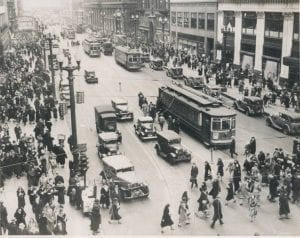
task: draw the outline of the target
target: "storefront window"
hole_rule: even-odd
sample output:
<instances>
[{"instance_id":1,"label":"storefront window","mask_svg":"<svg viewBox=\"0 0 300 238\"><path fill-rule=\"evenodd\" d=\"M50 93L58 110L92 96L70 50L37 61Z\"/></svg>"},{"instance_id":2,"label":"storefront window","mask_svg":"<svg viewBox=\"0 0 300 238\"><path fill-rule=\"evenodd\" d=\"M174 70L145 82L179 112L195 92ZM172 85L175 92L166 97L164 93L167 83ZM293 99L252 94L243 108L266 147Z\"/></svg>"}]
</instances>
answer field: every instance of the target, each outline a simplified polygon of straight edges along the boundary
<instances>
[{"instance_id":1,"label":"storefront window","mask_svg":"<svg viewBox=\"0 0 300 238\"><path fill-rule=\"evenodd\" d=\"M282 38L283 26L283 17L282 13L265 13L265 37L274 38Z\"/></svg>"},{"instance_id":2,"label":"storefront window","mask_svg":"<svg viewBox=\"0 0 300 238\"><path fill-rule=\"evenodd\" d=\"M176 12L171 12L171 23L172 25L176 25Z\"/></svg>"},{"instance_id":3,"label":"storefront window","mask_svg":"<svg viewBox=\"0 0 300 238\"><path fill-rule=\"evenodd\" d=\"M184 26L185 28L189 28L189 13L188 12L184 12Z\"/></svg>"},{"instance_id":4,"label":"storefront window","mask_svg":"<svg viewBox=\"0 0 300 238\"><path fill-rule=\"evenodd\" d=\"M177 15L177 25L180 27L184 26L183 25L183 13L182 12L178 12Z\"/></svg>"},{"instance_id":5,"label":"storefront window","mask_svg":"<svg viewBox=\"0 0 300 238\"><path fill-rule=\"evenodd\" d=\"M294 29L293 27L294 31L294 37L293 35L294 40L300 41L299 32L299 13L294 13Z\"/></svg>"},{"instance_id":6,"label":"storefront window","mask_svg":"<svg viewBox=\"0 0 300 238\"><path fill-rule=\"evenodd\" d=\"M213 31L214 29L214 24L215 18L214 20L215 16L214 13L208 13L207 16L207 30Z\"/></svg>"},{"instance_id":7,"label":"storefront window","mask_svg":"<svg viewBox=\"0 0 300 238\"><path fill-rule=\"evenodd\" d=\"M198 29L205 29L205 13L198 13Z\"/></svg>"},{"instance_id":8,"label":"storefront window","mask_svg":"<svg viewBox=\"0 0 300 238\"><path fill-rule=\"evenodd\" d=\"M191 28L195 29L196 27L197 29L197 13L191 13Z\"/></svg>"},{"instance_id":9,"label":"storefront window","mask_svg":"<svg viewBox=\"0 0 300 238\"><path fill-rule=\"evenodd\" d=\"M256 35L256 24L257 20L256 12L245 12L243 13L242 24L242 32L243 34L252 35Z\"/></svg>"}]
</instances>

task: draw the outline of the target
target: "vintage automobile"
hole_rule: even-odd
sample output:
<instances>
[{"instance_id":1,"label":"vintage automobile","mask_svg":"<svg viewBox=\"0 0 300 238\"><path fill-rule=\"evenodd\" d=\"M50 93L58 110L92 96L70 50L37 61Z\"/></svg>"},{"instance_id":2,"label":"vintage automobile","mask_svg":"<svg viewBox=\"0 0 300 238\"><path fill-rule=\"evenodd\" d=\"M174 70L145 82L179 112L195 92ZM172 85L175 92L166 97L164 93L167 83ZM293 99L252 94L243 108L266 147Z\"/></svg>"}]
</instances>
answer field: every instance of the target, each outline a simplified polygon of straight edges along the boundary
<instances>
[{"instance_id":1,"label":"vintage automobile","mask_svg":"<svg viewBox=\"0 0 300 238\"><path fill-rule=\"evenodd\" d=\"M172 78L173 79L183 79L183 71L182 67L172 67L174 66L167 68L166 74L167 76Z\"/></svg>"},{"instance_id":2,"label":"vintage automobile","mask_svg":"<svg viewBox=\"0 0 300 238\"><path fill-rule=\"evenodd\" d=\"M170 130L167 130L163 131L157 132L157 142L155 145L156 153L164 159L171 164L175 164L181 162L190 162L192 157L190 152L181 145L181 139L179 135L173 131Z\"/></svg>"},{"instance_id":3,"label":"vintage automobile","mask_svg":"<svg viewBox=\"0 0 300 238\"><path fill-rule=\"evenodd\" d=\"M204 82L204 78L202 77L197 77L187 76L183 76L185 86L189 86L196 89L201 89L203 88L205 84Z\"/></svg>"},{"instance_id":4,"label":"vintage automobile","mask_svg":"<svg viewBox=\"0 0 300 238\"><path fill-rule=\"evenodd\" d=\"M150 62L150 54L146 52L142 52L144 53L141 53L141 60L143 63L147 63Z\"/></svg>"},{"instance_id":5,"label":"vintage automobile","mask_svg":"<svg viewBox=\"0 0 300 238\"><path fill-rule=\"evenodd\" d=\"M137 122L134 126L135 130L135 132L140 139L144 141L145 140L152 140L157 138L156 134L156 130L152 117L146 116L147 117L142 117L138 118Z\"/></svg>"},{"instance_id":6,"label":"vintage automobile","mask_svg":"<svg viewBox=\"0 0 300 238\"><path fill-rule=\"evenodd\" d=\"M203 92L208 95L216 98L221 99L221 94L222 92L226 92L227 90L227 88L222 86L216 85L208 85L206 84L203 88Z\"/></svg>"},{"instance_id":7,"label":"vintage automobile","mask_svg":"<svg viewBox=\"0 0 300 238\"><path fill-rule=\"evenodd\" d=\"M96 76L95 71L89 71L85 70L84 72L84 76L86 83L98 83L98 78Z\"/></svg>"},{"instance_id":8,"label":"vintage automobile","mask_svg":"<svg viewBox=\"0 0 300 238\"><path fill-rule=\"evenodd\" d=\"M132 121L134 119L134 115L133 112L129 111L128 108L128 102L125 100L121 98L119 98L111 100L112 106L115 110L116 115L117 119L117 120L122 121L127 120Z\"/></svg>"},{"instance_id":9,"label":"vintage automobile","mask_svg":"<svg viewBox=\"0 0 300 238\"><path fill-rule=\"evenodd\" d=\"M113 155L115 156L106 157L102 159L104 166L104 172L106 177L110 184L118 185L121 200L129 200L139 198L145 198L149 196L149 188L146 183L142 182L138 179L134 170L134 167L132 163L128 158L123 155Z\"/></svg>"},{"instance_id":10,"label":"vintage automobile","mask_svg":"<svg viewBox=\"0 0 300 238\"><path fill-rule=\"evenodd\" d=\"M257 97L250 96L248 97L244 97L240 100L236 100L233 105L233 106L235 109L243 112L248 116L262 115L264 110L263 107L263 102L261 98Z\"/></svg>"},{"instance_id":11,"label":"vintage automobile","mask_svg":"<svg viewBox=\"0 0 300 238\"><path fill-rule=\"evenodd\" d=\"M99 158L101 159L104 157L120 154L119 149L119 144L118 139L119 135L115 132L103 132L98 134L98 144L97 142L98 154Z\"/></svg>"},{"instance_id":12,"label":"vintage automobile","mask_svg":"<svg viewBox=\"0 0 300 238\"><path fill-rule=\"evenodd\" d=\"M295 112L288 111L284 111L276 115L277 114L272 115L267 117L266 122L267 126L273 127L282 131L284 134L289 135L300 135L300 114Z\"/></svg>"},{"instance_id":13,"label":"vintage automobile","mask_svg":"<svg viewBox=\"0 0 300 238\"><path fill-rule=\"evenodd\" d=\"M96 126L97 133L106 132L116 132L118 135L118 141L121 142L122 142L122 138L121 131L120 133L117 129L117 123L115 111L112 107L111 105L105 105L102 105L94 107L95 114L95 118Z\"/></svg>"},{"instance_id":14,"label":"vintage automobile","mask_svg":"<svg viewBox=\"0 0 300 238\"><path fill-rule=\"evenodd\" d=\"M149 66L151 69L158 70L163 70L163 60L160 58L155 58L151 59L151 60L149 64Z\"/></svg>"}]
</instances>

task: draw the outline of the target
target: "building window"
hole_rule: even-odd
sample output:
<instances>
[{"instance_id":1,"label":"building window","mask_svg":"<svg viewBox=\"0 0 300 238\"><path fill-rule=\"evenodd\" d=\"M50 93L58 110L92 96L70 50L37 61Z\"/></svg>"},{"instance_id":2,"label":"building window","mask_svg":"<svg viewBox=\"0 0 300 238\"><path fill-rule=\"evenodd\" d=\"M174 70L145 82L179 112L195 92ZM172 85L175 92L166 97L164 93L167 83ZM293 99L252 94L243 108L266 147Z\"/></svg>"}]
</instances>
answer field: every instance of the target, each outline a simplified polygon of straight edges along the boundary
<instances>
[{"instance_id":1,"label":"building window","mask_svg":"<svg viewBox=\"0 0 300 238\"><path fill-rule=\"evenodd\" d=\"M171 12L171 23L172 25L176 25L176 12Z\"/></svg>"},{"instance_id":2,"label":"building window","mask_svg":"<svg viewBox=\"0 0 300 238\"><path fill-rule=\"evenodd\" d=\"M205 29L205 13L198 13L198 29Z\"/></svg>"},{"instance_id":3,"label":"building window","mask_svg":"<svg viewBox=\"0 0 300 238\"><path fill-rule=\"evenodd\" d=\"M299 41L300 41L299 32L299 13L294 13L294 26L293 30L294 28L293 39Z\"/></svg>"},{"instance_id":4,"label":"building window","mask_svg":"<svg viewBox=\"0 0 300 238\"><path fill-rule=\"evenodd\" d=\"M215 18L214 20L215 16L214 13L208 13L207 16L207 30L214 31L214 24Z\"/></svg>"},{"instance_id":5,"label":"building window","mask_svg":"<svg viewBox=\"0 0 300 238\"><path fill-rule=\"evenodd\" d=\"M183 13L182 12L178 12L177 15L177 26L182 27L183 25Z\"/></svg>"},{"instance_id":6,"label":"building window","mask_svg":"<svg viewBox=\"0 0 300 238\"><path fill-rule=\"evenodd\" d=\"M234 31L235 23L235 16L234 11L225 11L224 14L224 27L225 25L228 29L232 29L232 31Z\"/></svg>"},{"instance_id":7,"label":"building window","mask_svg":"<svg viewBox=\"0 0 300 238\"><path fill-rule=\"evenodd\" d=\"M196 27L197 29L197 13L193 12L192 14L191 12L191 28L195 29Z\"/></svg>"},{"instance_id":8,"label":"building window","mask_svg":"<svg viewBox=\"0 0 300 238\"><path fill-rule=\"evenodd\" d=\"M189 13L188 12L184 12L184 26L185 28L189 28Z\"/></svg>"},{"instance_id":9,"label":"building window","mask_svg":"<svg viewBox=\"0 0 300 238\"><path fill-rule=\"evenodd\" d=\"M243 34L252 35L256 35L256 28L257 16L256 12L245 12L243 13L242 24L242 32Z\"/></svg>"},{"instance_id":10,"label":"building window","mask_svg":"<svg viewBox=\"0 0 300 238\"><path fill-rule=\"evenodd\" d=\"M282 39L283 29L283 18L282 13L265 13L265 37L273 38L277 38Z\"/></svg>"}]
</instances>

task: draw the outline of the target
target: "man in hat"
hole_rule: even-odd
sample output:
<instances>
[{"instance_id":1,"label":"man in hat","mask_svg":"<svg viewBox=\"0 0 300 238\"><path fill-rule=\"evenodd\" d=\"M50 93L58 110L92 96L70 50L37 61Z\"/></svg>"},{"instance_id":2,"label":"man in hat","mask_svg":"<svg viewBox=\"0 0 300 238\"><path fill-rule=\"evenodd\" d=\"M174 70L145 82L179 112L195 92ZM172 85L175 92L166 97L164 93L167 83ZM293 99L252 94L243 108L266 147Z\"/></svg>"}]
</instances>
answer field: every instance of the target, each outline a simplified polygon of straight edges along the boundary
<instances>
[{"instance_id":1,"label":"man in hat","mask_svg":"<svg viewBox=\"0 0 300 238\"><path fill-rule=\"evenodd\" d=\"M219 220L221 226L222 225L224 224L222 220L223 218L222 210L222 206L220 200L219 201L219 196L217 196L214 200L212 206L213 204L214 212L213 219L212 223L210 227L213 228L214 228L215 224L216 221Z\"/></svg>"},{"instance_id":2,"label":"man in hat","mask_svg":"<svg viewBox=\"0 0 300 238\"><path fill-rule=\"evenodd\" d=\"M232 136L232 140L230 146L230 154L232 159L234 154L235 155L237 156L238 154L236 152L236 143L235 138L236 137Z\"/></svg>"},{"instance_id":3,"label":"man in hat","mask_svg":"<svg viewBox=\"0 0 300 238\"><path fill-rule=\"evenodd\" d=\"M0 235L4 235L6 234L7 224L8 224L7 217L8 216L6 208L3 204L3 201L0 201Z\"/></svg>"}]
</instances>

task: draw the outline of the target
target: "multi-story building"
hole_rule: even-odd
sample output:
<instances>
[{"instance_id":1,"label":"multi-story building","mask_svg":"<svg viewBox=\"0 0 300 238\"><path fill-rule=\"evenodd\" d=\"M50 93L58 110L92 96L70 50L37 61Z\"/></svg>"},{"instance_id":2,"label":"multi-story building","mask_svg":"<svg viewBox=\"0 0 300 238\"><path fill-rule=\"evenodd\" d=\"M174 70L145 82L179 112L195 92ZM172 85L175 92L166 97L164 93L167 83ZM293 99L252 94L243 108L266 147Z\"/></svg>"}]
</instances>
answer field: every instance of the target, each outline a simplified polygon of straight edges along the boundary
<instances>
[{"instance_id":1,"label":"multi-story building","mask_svg":"<svg viewBox=\"0 0 300 238\"><path fill-rule=\"evenodd\" d=\"M266 78L271 78L276 85L279 81L289 83L296 80L299 81L299 0L257 0L253 1L245 0L219 0L218 9L218 31L217 35L219 43L223 44L224 40L226 41L226 51L232 56L234 65L241 65L243 69L244 67L254 68L255 73L260 73Z\"/></svg>"},{"instance_id":2,"label":"multi-story building","mask_svg":"<svg viewBox=\"0 0 300 238\"><path fill-rule=\"evenodd\" d=\"M83 19L84 15L83 15L84 13L83 8L82 4L83 6L83 0L73 0L72 3L72 19L73 25L80 25L84 24Z\"/></svg>"},{"instance_id":3,"label":"multi-story building","mask_svg":"<svg viewBox=\"0 0 300 238\"><path fill-rule=\"evenodd\" d=\"M7 8L8 16L9 26L12 32L13 31L17 28L17 18L16 9L15 0L8 0L7 3Z\"/></svg>"},{"instance_id":4,"label":"multi-story building","mask_svg":"<svg viewBox=\"0 0 300 238\"><path fill-rule=\"evenodd\" d=\"M141 36L145 42L152 44L155 42L164 41L168 38L170 26L169 22L170 14L170 0L138 0L137 12L139 13L139 31Z\"/></svg>"},{"instance_id":5,"label":"multi-story building","mask_svg":"<svg viewBox=\"0 0 300 238\"><path fill-rule=\"evenodd\" d=\"M8 18L6 1L0 0L0 42L1 46L0 47L4 50L8 48L10 43L9 25Z\"/></svg>"},{"instance_id":6,"label":"multi-story building","mask_svg":"<svg viewBox=\"0 0 300 238\"><path fill-rule=\"evenodd\" d=\"M137 0L87 0L84 4L84 13L85 17L84 17L86 25L91 25L94 29L98 30L102 29L107 32L127 33L131 31L132 27L130 20L131 15L136 12L136 8Z\"/></svg>"},{"instance_id":7,"label":"multi-story building","mask_svg":"<svg viewBox=\"0 0 300 238\"><path fill-rule=\"evenodd\" d=\"M213 59L216 54L215 50L217 31L217 0L171 0L170 13L170 25L171 41L173 42L177 49L187 49L193 54L201 56L201 55L205 54Z\"/></svg>"}]
</instances>

